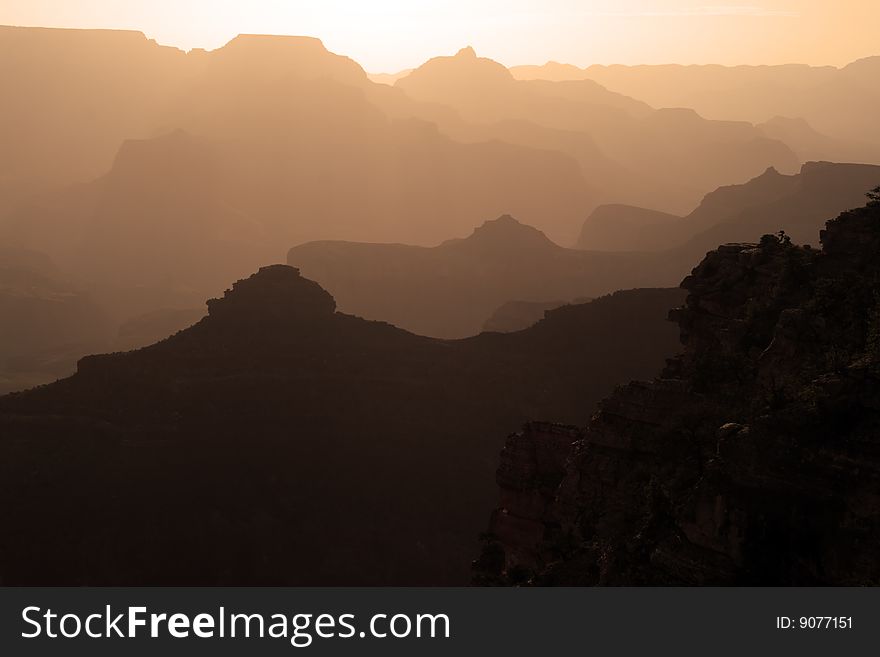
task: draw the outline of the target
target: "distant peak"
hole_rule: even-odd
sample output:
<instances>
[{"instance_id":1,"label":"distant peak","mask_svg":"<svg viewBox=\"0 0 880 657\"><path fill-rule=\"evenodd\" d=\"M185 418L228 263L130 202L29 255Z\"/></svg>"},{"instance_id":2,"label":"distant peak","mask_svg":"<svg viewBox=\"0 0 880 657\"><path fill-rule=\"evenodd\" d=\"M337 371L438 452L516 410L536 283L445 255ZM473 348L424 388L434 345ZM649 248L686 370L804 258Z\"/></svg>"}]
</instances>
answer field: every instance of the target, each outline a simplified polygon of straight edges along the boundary
<instances>
[{"instance_id":1,"label":"distant peak","mask_svg":"<svg viewBox=\"0 0 880 657\"><path fill-rule=\"evenodd\" d=\"M471 88L477 85L492 85L505 84L513 81L513 76L505 66L491 59L478 56L472 47L467 46L452 56L441 56L430 59L407 76L398 80L396 84L409 91L421 90L428 92L430 96L447 93L449 89L464 88Z\"/></svg>"},{"instance_id":2,"label":"distant peak","mask_svg":"<svg viewBox=\"0 0 880 657\"><path fill-rule=\"evenodd\" d=\"M504 214L493 220L488 220L475 229L474 234L482 232L491 233L508 233L521 230L540 232L535 229L520 222L512 216L508 214Z\"/></svg>"},{"instance_id":3,"label":"distant peak","mask_svg":"<svg viewBox=\"0 0 880 657\"><path fill-rule=\"evenodd\" d=\"M702 119L699 114L695 109L684 107L665 107L654 110L653 117L657 120L674 121L687 123Z\"/></svg>"},{"instance_id":4,"label":"distant peak","mask_svg":"<svg viewBox=\"0 0 880 657\"><path fill-rule=\"evenodd\" d=\"M520 222L510 215L506 214L492 220L486 221L474 230L473 234L465 241L485 245L496 245L504 247L537 247L556 246L544 233L533 227Z\"/></svg>"},{"instance_id":5,"label":"distant peak","mask_svg":"<svg viewBox=\"0 0 880 657\"><path fill-rule=\"evenodd\" d=\"M209 317L225 324L269 326L275 324L299 323L332 316L337 308L334 298L315 282L301 276L297 268L281 264L263 267L250 277L238 281L219 299L212 299L207 302Z\"/></svg>"},{"instance_id":6,"label":"distant peak","mask_svg":"<svg viewBox=\"0 0 880 657\"><path fill-rule=\"evenodd\" d=\"M502 226L506 225L511 226L516 226L532 228L522 223L509 214L504 214L493 220L487 220L481 225L485 226L494 225Z\"/></svg>"}]
</instances>

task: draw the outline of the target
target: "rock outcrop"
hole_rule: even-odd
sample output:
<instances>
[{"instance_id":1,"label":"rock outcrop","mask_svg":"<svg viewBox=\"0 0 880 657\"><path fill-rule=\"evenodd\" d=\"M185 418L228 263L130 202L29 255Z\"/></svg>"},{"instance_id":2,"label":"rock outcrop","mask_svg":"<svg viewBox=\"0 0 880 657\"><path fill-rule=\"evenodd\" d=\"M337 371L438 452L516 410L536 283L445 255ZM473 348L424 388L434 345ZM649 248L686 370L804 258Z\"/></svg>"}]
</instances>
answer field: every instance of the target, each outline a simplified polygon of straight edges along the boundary
<instances>
[{"instance_id":1,"label":"rock outcrop","mask_svg":"<svg viewBox=\"0 0 880 657\"><path fill-rule=\"evenodd\" d=\"M690 293L684 306L671 314L679 323L684 350L652 383L635 382L617 389L582 431L534 423L508 439L497 476L502 501L493 514L483 553L475 563L475 581L483 584L596 585L877 585L880 581L880 367L880 264L880 205L873 203L830 220L821 236L822 250L794 246L784 234L763 237L759 244L729 244L712 251L682 284Z\"/></svg>"},{"instance_id":2,"label":"rock outcrop","mask_svg":"<svg viewBox=\"0 0 880 657\"><path fill-rule=\"evenodd\" d=\"M301 276L296 268L280 264L263 267L254 276L238 281L218 299L209 299L207 303L209 317L224 322L260 327L271 327L274 331L286 324L300 324L317 318L327 320L333 317L336 310L336 303L333 297L316 283Z\"/></svg>"}]
</instances>

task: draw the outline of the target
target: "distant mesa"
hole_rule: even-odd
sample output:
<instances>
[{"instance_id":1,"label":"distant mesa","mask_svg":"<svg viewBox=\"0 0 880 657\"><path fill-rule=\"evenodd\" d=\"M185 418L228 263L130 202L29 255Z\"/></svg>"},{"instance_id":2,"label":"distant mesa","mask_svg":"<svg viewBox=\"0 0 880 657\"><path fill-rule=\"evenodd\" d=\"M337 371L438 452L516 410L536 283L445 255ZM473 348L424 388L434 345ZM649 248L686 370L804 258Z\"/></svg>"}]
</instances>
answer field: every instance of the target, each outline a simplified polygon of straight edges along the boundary
<instances>
[{"instance_id":1,"label":"distant mesa","mask_svg":"<svg viewBox=\"0 0 880 657\"><path fill-rule=\"evenodd\" d=\"M278 48L283 48L321 54L327 52L322 40L316 37L293 35L280 35L253 33L242 33L234 37L223 47L232 50L243 48L267 48L271 50Z\"/></svg>"},{"instance_id":2,"label":"distant mesa","mask_svg":"<svg viewBox=\"0 0 880 657\"><path fill-rule=\"evenodd\" d=\"M313 79L325 76L338 81L359 86L367 83L367 76L358 63L351 59L328 51L320 39L306 36L286 36L255 34L240 34L221 48L209 53L212 70L218 75L250 75L262 80L277 79L281 76L291 76L302 79Z\"/></svg>"}]
</instances>

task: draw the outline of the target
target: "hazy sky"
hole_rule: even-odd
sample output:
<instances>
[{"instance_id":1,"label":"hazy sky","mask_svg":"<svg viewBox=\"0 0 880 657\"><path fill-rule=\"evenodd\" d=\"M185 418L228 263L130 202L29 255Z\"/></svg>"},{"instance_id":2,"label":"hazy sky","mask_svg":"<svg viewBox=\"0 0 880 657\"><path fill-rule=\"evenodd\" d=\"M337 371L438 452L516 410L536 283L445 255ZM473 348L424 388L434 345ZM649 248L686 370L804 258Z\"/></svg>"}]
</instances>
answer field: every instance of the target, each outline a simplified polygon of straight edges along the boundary
<instances>
[{"instance_id":1,"label":"hazy sky","mask_svg":"<svg viewBox=\"0 0 880 657\"><path fill-rule=\"evenodd\" d=\"M879 53L880 0L753 0L754 4L703 0L0 0L0 24L70 27L136 28L165 45L217 48L239 33L303 34L320 37L330 50L353 57L369 71L394 71L419 64L431 56L452 53L464 45L473 45L478 53L510 65L558 60L583 66L592 63L775 63L794 62L841 65L858 58Z\"/></svg>"}]
</instances>

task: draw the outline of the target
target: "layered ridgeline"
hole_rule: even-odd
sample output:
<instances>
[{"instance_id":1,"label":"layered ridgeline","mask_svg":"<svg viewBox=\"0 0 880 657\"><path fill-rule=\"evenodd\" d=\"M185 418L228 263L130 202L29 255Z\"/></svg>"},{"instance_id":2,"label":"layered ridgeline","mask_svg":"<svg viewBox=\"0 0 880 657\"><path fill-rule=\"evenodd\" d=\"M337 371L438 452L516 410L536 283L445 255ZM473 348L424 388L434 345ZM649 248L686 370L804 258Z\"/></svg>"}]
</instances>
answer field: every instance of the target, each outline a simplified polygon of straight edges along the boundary
<instances>
[{"instance_id":1,"label":"layered ridgeline","mask_svg":"<svg viewBox=\"0 0 880 657\"><path fill-rule=\"evenodd\" d=\"M626 288L674 286L715 244L748 239L751 235L783 229L797 241L810 241L825 217L857 204L864 190L880 181L880 166L809 163L797 175L786 176L772 169L745 184L723 187L707 195L695 211L683 218L626 206L605 206L596 211L584 225L581 246L599 250L577 252L557 246L538 231L509 219L487 222L469 238L450 241L436 248L319 241L296 247L288 254L289 261L332 292L346 312L389 322L417 333L442 337L461 337L487 330L524 327L540 318L545 308ZM97 290L89 296L96 327L77 337L78 328L66 331L60 323L41 324L38 316L27 329L30 314L17 315L18 332L47 336L36 355L27 342L7 341L6 358L5 390L17 389L72 373L75 360L84 353L139 347L169 335L199 319L200 291L223 287L226 269L244 273L260 265L263 251L247 241L247 222L222 207L203 208L197 200L200 189L175 183L192 170L210 171L210 158L192 158L193 139L181 134L131 147L113 175L102 184L115 191L101 202L107 219L90 242L79 243L70 225L44 231L25 223L45 240L78 247L89 267L101 267ZM157 201L150 189L139 186L146 175L133 161L145 156L168 184L163 201ZM520 302L527 321L511 324L486 323L494 312L511 301ZM54 269L53 278L63 289L82 289L84 285L68 283L77 267L68 262L67 274ZM203 211L225 234L203 233L191 221ZM175 236L163 247L140 249L136 244L149 244L156 233ZM173 166L164 166L159 156L167 148L176 153ZM116 248L134 234L130 250ZM97 335L118 334L117 339L96 341ZM126 211L126 203L136 200L139 211ZM202 183L205 188L215 183L209 175Z\"/></svg>"},{"instance_id":2,"label":"layered ridgeline","mask_svg":"<svg viewBox=\"0 0 880 657\"><path fill-rule=\"evenodd\" d=\"M435 340L335 311L334 297L290 267L276 264L236 283L223 297L208 302L208 317L167 339L137 351L83 358L75 375L54 384L0 398L0 490L8 501L0 510L0 581L4 584L446 584L467 582L467 567L494 494L491 478L502 436L528 420L547 416L574 423L586 423L593 403L622 381L648 375L678 348L674 328L664 316L684 298L680 290L635 290L555 310L528 330L507 334L489 333L461 341Z\"/></svg>"},{"instance_id":3,"label":"layered ridgeline","mask_svg":"<svg viewBox=\"0 0 880 657\"><path fill-rule=\"evenodd\" d=\"M843 67L798 65L756 66L689 66L675 65L609 66L595 65L582 69L573 66L551 62L543 66L521 66L510 69L513 76L520 80L590 81L597 82L610 90L638 98L656 107L689 107L709 118L738 119L758 124L769 135L786 135L794 149L823 147L822 158L855 161L876 161L880 148L880 135L876 130L876 117L880 107L880 96L876 82L880 74L880 56L861 59ZM817 133L828 137L817 142Z\"/></svg>"},{"instance_id":4,"label":"layered ridgeline","mask_svg":"<svg viewBox=\"0 0 880 657\"><path fill-rule=\"evenodd\" d=\"M584 297L596 297L619 289L676 286L707 253L721 243L747 241L757 235L784 230L795 242L811 242L828 217L861 203L865 191L880 183L880 166L818 162L805 164L798 174L788 176L771 169L744 184L722 187L707 195L694 211L685 218L628 206L602 206L584 224L578 250L563 248L535 229L506 216L484 223L465 239L453 240L432 248L402 245L320 241L291 248L287 261L330 290L344 311L389 322L425 335L460 337L477 333L500 306L511 301L553 305Z\"/></svg>"},{"instance_id":5,"label":"layered ridgeline","mask_svg":"<svg viewBox=\"0 0 880 657\"><path fill-rule=\"evenodd\" d=\"M796 246L786 239L766 235L759 244L732 244L713 250L683 283L689 293L685 307L675 312L685 350L651 383L635 382L617 389L583 430L534 422L508 439L497 475L502 500L492 517L487 544L476 565L478 582L498 583L643 585L647 584L880 585L880 450L880 263L880 197L865 208L844 213L826 225L820 250Z\"/></svg>"},{"instance_id":6,"label":"layered ridgeline","mask_svg":"<svg viewBox=\"0 0 880 657\"><path fill-rule=\"evenodd\" d=\"M0 26L0 85L4 91L0 112L0 140L3 156L0 160L0 215L31 194L56 185L88 180L105 173L123 140L150 136L153 118L172 95L178 93L193 74L198 55L189 56L176 48L161 47L138 32L101 30L70 30Z\"/></svg>"},{"instance_id":7,"label":"layered ridgeline","mask_svg":"<svg viewBox=\"0 0 880 657\"><path fill-rule=\"evenodd\" d=\"M75 372L77 362L84 354L131 349L151 344L193 324L205 314L202 308L163 307L142 315L137 315L118 325L92 295L81 288L45 254L21 249L0 247L0 374L0 394L21 390L69 376Z\"/></svg>"},{"instance_id":8,"label":"layered ridgeline","mask_svg":"<svg viewBox=\"0 0 880 657\"><path fill-rule=\"evenodd\" d=\"M797 243L808 243L814 240L828 217L861 204L865 191L880 183L880 166L823 162L807 162L795 175L785 175L772 168L742 184L723 186L706 195L698 206L686 216L681 217L645 208L621 205L600 206L585 221L578 243L580 249L619 251L680 251L679 257L691 258L690 263L697 262L705 253L721 243L747 241L755 235L783 230Z\"/></svg>"},{"instance_id":9,"label":"layered ridgeline","mask_svg":"<svg viewBox=\"0 0 880 657\"><path fill-rule=\"evenodd\" d=\"M423 335L452 338L479 334L490 316L502 305L511 301L523 301L554 306L583 297L593 297L642 284L626 285L628 281L645 281L651 278L636 270L630 277L615 254L591 254L559 246L538 230L507 215L482 223L468 238L451 240L435 247L344 242L312 242L290 249L288 263L297 267L332 293L344 311L368 318L382 320Z\"/></svg>"},{"instance_id":10,"label":"layered ridgeline","mask_svg":"<svg viewBox=\"0 0 880 657\"><path fill-rule=\"evenodd\" d=\"M315 38L244 35L211 52L162 47L137 32L0 27L0 153L0 244L45 253L57 264L66 287L86 291L122 336L118 346L134 346L163 327L180 328L193 308L267 262L277 262L291 245L319 239L432 245L467 232L486 218L508 213L536 227L559 244L572 245L584 220L598 204L612 202L684 213L716 186L750 178L772 165L783 171L795 170L800 158L784 142L799 126L779 125L774 136L748 123L706 120L686 110L660 110L591 82L516 81L505 68L466 49L454 57L433 59L391 85L373 83L356 61L329 51ZM630 287L674 285L694 260L689 258L663 276L639 267L633 276L595 274L609 283L561 295L500 298L470 325L475 332L497 306L511 300L564 301ZM664 256L655 265L663 269L672 261Z\"/></svg>"},{"instance_id":11,"label":"layered ridgeline","mask_svg":"<svg viewBox=\"0 0 880 657\"><path fill-rule=\"evenodd\" d=\"M489 134L463 144L437 128L438 118L454 112L449 108L415 102L402 91L371 82L356 62L327 51L316 38L241 36L213 52L162 48L138 33L17 28L0 28L0 77L8 102L0 104L0 186L0 242L47 253L75 280L89 288L119 321L165 306L190 307L267 262L277 261L291 244L314 239L388 240L431 244L468 229L484 218L510 211L534 219L544 230L570 241L595 200L576 160L562 151L504 142Z\"/></svg>"},{"instance_id":12,"label":"layered ridgeline","mask_svg":"<svg viewBox=\"0 0 880 657\"><path fill-rule=\"evenodd\" d=\"M112 270L120 280L143 286L139 272L161 273L138 255L151 252L177 276L187 273L179 253L192 246L218 269L230 256L226 243L276 259L277 244L317 239L386 240L430 245L487 217L507 212L520 216L562 243L571 244L584 217L599 202L620 202L683 212L716 186L752 176L772 165L787 171L799 160L784 143L764 136L749 124L706 121L690 113L654 109L588 81L571 83L517 82L501 64L478 58L468 48L454 57L433 59L392 86L373 83L355 61L327 51L318 39L243 35L212 52L164 49L138 33L2 27L0 79L11 101L0 106L0 134L6 155L0 171L4 191L0 219L9 214L3 238L48 253L66 268L69 259L91 280L99 282ZM252 258L216 273L224 281L255 267ZM144 229L159 220L163 230ZM42 192L25 201L25 191ZM201 282L186 280L183 289Z\"/></svg>"},{"instance_id":13,"label":"layered ridgeline","mask_svg":"<svg viewBox=\"0 0 880 657\"><path fill-rule=\"evenodd\" d=\"M655 109L639 99L612 92L592 80L555 81L515 79L509 70L493 60L477 56L472 48L464 48L452 57L436 57L394 82L394 89L402 89L411 99L450 106L468 123L462 126L443 116L439 121L442 129L461 139L485 138L487 133L506 141L565 152L575 158L602 202L629 202L621 199L643 199L637 204L677 213L696 205L702 195L720 185L757 175L761 161L788 171L796 167L800 160L786 144L747 122L705 120L685 104ZM474 133L473 125L486 126Z\"/></svg>"},{"instance_id":14,"label":"layered ridgeline","mask_svg":"<svg viewBox=\"0 0 880 657\"><path fill-rule=\"evenodd\" d=\"M76 360L91 350L106 348L112 337L112 324L89 296L66 282L51 260L39 253L0 247L0 394L27 387L68 375L74 371Z\"/></svg>"}]
</instances>

